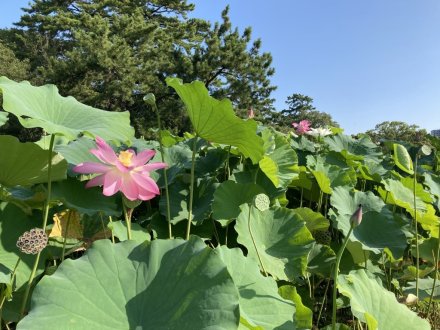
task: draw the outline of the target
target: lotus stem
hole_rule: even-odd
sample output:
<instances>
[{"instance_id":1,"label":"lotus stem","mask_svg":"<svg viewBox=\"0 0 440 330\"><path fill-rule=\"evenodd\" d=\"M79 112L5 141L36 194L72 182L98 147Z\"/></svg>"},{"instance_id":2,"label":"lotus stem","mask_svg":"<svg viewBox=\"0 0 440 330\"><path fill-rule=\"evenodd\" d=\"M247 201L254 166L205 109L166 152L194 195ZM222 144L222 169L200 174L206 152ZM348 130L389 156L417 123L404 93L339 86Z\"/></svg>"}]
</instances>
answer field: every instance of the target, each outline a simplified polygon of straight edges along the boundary
<instances>
[{"instance_id":1,"label":"lotus stem","mask_svg":"<svg viewBox=\"0 0 440 330\"><path fill-rule=\"evenodd\" d=\"M350 229L343 243L343 244L339 250L337 255L336 262L334 270L334 285L333 290L332 311L332 330L336 330L336 312L337 308L336 304L337 290L337 281L339 270L339 265L344 251L348 243L349 238L352 232L354 227L354 223L352 221L351 224Z\"/></svg>"},{"instance_id":2,"label":"lotus stem","mask_svg":"<svg viewBox=\"0 0 440 330\"><path fill-rule=\"evenodd\" d=\"M51 137L48 152L48 169L47 173L48 177L47 190L47 196L44 207L43 224L42 228L45 233L49 213L51 196L52 176L52 156L55 138L56 134L52 134ZM40 259L41 251L39 251L36 256L32 270L28 281L26 287L22 303L20 314L20 319L24 317L25 312L27 303L29 297L30 289L36 273Z\"/></svg>"},{"instance_id":3,"label":"lotus stem","mask_svg":"<svg viewBox=\"0 0 440 330\"><path fill-rule=\"evenodd\" d=\"M436 254L434 257L435 269L433 284L431 292L430 297L428 304L426 320L427 319L429 320L430 313L432 304L433 304L433 300L434 292L437 280L439 265L438 267L439 262L440 252L440 224L439 227L439 237Z\"/></svg>"},{"instance_id":4,"label":"lotus stem","mask_svg":"<svg viewBox=\"0 0 440 330\"><path fill-rule=\"evenodd\" d=\"M414 211L415 234L416 242L416 295L418 301L419 295L419 266L420 268L419 261L419 247L418 234L417 213L416 193L417 175L417 163L418 157L416 154L415 161L414 172L413 183L414 187L413 191Z\"/></svg>"},{"instance_id":5,"label":"lotus stem","mask_svg":"<svg viewBox=\"0 0 440 330\"><path fill-rule=\"evenodd\" d=\"M193 143L192 157L192 161L190 183L190 193L188 211L188 219L186 233L186 240L189 240L191 224L192 220L192 208L193 204L194 188L194 183L195 161L195 157L197 145L197 140L198 136L196 135L195 135Z\"/></svg>"},{"instance_id":6,"label":"lotus stem","mask_svg":"<svg viewBox=\"0 0 440 330\"><path fill-rule=\"evenodd\" d=\"M72 210L69 210L66 226L64 234L62 253L61 258L61 262L63 262L65 258L65 252L67 237L68 230L70 223L71 218Z\"/></svg>"},{"instance_id":7,"label":"lotus stem","mask_svg":"<svg viewBox=\"0 0 440 330\"><path fill-rule=\"evenodd\" d=\"M251 214L252 204L249 205L248 222L248 228L250 235L252 241L258 258L262 269L266 277L268 276L268 273L266 271L264 266L260 255L254 238L252 233L251 226Z\"/></svg>"},{"instance_id":8,"label":"lotus stem","mask_svg":"<svg viewBox=\"0 0 440 330\"><path fill-rule=\"evenodd\" d=\"M127 230L127 239L130 240L131 240L132 236L131 235L131 220L132 210L127 209L127 208L124 202L123 203L123 209L124 217L126 222Z\"/></svg>"}]
</instances>

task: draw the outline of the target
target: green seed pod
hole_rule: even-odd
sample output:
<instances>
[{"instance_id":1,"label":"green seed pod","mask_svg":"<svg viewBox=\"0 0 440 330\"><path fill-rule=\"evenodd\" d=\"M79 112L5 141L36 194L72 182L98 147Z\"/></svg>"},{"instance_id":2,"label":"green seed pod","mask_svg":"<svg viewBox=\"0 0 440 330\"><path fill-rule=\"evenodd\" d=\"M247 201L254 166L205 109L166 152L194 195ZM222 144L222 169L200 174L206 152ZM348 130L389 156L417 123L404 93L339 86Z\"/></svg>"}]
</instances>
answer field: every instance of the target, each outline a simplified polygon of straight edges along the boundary
<instances>
[{"instance_id":1,"label":"green seed pod","mask_svg":"<svg viewBox=\"0 0 440 330\"><path fill-rule=\"evenodd\" d=\"M269 209L270 205L270 201L269 197L265 194L262 193L257 195L254 198L253 203L256 208L261 211L265 211L265 210Z\"/></svg>"}]
</instances>

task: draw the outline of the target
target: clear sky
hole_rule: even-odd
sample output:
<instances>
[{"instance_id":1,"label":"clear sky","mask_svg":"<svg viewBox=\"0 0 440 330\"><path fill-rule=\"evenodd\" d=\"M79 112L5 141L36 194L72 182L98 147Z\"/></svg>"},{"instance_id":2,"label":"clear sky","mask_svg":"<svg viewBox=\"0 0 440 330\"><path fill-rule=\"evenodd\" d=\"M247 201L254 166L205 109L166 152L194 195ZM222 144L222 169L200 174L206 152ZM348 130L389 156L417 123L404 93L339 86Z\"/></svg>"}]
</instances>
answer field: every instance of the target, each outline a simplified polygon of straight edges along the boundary
<instances>
[{"instance_id":1,"label":"clear sky","mask_svg":"<svg viewBox=\"0 0 440 330\"><path fill-rule=\"evenodd\" d=\"M349 134L365 131L384 121L398 120L417 125L428 130L440 128L440 0L372 0L364 1L342 0L193 0L197 8L192 15L215 22L221 20L221 10L229 3L231 22L241 31L248 26L252 26L254 38L261 38L263 51L271 52L276 73L271 82L279 88L272 94L276 100L276 109L285 109L284 100L293 93L301 93L312 97L318 110L328 112ZM0 27L8 27L21 16L20 7L26 6L29 0L0 1Z\"/></svg>"}]
</instances>

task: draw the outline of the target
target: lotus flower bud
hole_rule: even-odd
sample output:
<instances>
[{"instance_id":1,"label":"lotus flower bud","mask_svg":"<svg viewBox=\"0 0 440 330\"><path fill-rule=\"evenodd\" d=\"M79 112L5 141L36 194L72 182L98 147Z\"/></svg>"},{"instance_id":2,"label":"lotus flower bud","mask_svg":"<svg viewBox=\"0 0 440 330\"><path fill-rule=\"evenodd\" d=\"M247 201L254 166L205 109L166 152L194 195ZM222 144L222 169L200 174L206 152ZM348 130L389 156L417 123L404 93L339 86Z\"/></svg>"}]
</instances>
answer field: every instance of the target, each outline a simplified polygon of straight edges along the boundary
<instances>
[{"instance_id":1,"label":"lotus flower bud","mask_svg":"<svg viewBox=\"0 0 440 330\"><path fill-rule=\"evenodd\" d=\"M353 227L359 226L361 223L363 214L362 213L362 205L360 204L359 203L358 208L352 215L350 219L350 222Z\"/></svg>"}]
</instances>

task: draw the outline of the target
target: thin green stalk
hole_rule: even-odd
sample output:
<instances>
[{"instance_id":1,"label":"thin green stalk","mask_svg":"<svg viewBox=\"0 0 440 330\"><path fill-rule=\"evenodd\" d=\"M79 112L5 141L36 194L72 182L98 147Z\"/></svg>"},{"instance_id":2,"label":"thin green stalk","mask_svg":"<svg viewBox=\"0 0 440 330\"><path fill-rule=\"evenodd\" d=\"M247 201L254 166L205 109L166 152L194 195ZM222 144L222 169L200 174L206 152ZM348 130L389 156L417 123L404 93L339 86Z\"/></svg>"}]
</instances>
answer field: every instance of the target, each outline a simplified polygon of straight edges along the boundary
<instances>
[{"instance_id":1,"label":"thin green stalk","mask_svg":"<svg viewBox=\"0 0 440 330\"><path fill-rule=\"evenodd\" d=\"M227 180L229 179L230 175L230 163L229 165L230 154L231 146L228 147L228 152L226 161L225 166L225 176Z\"/></svg>"},{"instance_id":2,"label":"thin green stalk","mask_svg":"<svg viewBox=\"0 0 440 330\"><path fill-rule=\"evenodd\" d=\"M132 236L131 235L131 210L128 210L124 203L122 203L123 205L123 209L124 217L126 222L127 230L127 239L130 240L131 240Z\"/></svg>"},{"instance_id":3,"label":"thin green stalk","mask_svg":"<svg viewBox=\"0 0 440 330\"><path fill-rule=\"evenodd\" d=\"M211 219L214 231L213 230L214 234L215 238L216 238L218 246L219 245L221 245L220 240L216 227L215 221L211 216Z\"/></svg>"},{"instance_id":4,"label":"thin green stalk","mask_svg":"<svg viewBox=\"0 0 440 330\"><path fill-rule=\"evenodd\" d=\"M262 270L266 277L268 276L268 273L266 271L264 266L260 255L254 238L252 233L251 226L251 211L252 205L249 205L248 222L248 228L251 238L259 260Z\"/></svg>"},{"instance_id":5,"label":"thin green stalk","mask_svg":"<svg viewBox=\"0 0 440 330\"><path fill-rule=\"evenodd\" d=\"M170 240L173 237L172 232L170 205L169 189L168 186L167 168L163 168L164 176L165 188L165 192L167 207L167 213L168 230ZM159 146L161 155L161 159L163 163L165 162L164 155L164 151L163 144L161 136L161 125L160 116L157 108L155 104L155 106L157 115L158 126L159 130Z\"/></svg>"},{"instance_id":6,"label":"thin green stalk","mask_svg":"<svg viewBox=\"0 0 440 330\"><path fill-rule=\"evenodd\" d=\"M61 259L61 262L63 262L65 258L65 251L67 238L68 228L69 228L72 211L72 210L67 211L69 212L68 216L65 230L64 235Z\"/></svg>"},{"instance_id":7,"label":"thin green stalk","mask_svg":"<svg viewBox=\"0 0 440 330\"><path fill-rule=\"evenodd\" d=\"M228 231L229 225L230 224L226 225L225 232L225 245L227 248L228 240Z\"/></svg>"},{"instance_id":8,"label":"thin green stalk","mask_svg":"<svg viewBox=\"0 0 440 330\"><path fill-rule=\"evenodd\" d=\"M303 202L303 193L304 191L302 186L301 188L300 203L300 208L302 208Z\"/></svg>"},{"instance_id":9,"label":"thin green stalk","mask_svg":"<svg viewBox=\"0 0 440 330\"><path fill-rule=\"evenodd\" d=\"M320 192L318 203L317 212L320 212L321 211L323 196L323 192L321 189Z\"/></svg>"},{"instance_id":10,"label":"thin green stalk","mask_svg":"<svg viewBox=\"0 0 440 330\"><path fill-rule=\"evenodd\" d=\"M418 159L417 154L415 158L414 175L413 181L414 187L413 191L414 211L415 235L416 241L416 296L418 301L419 295L419 269L420 265L419 264L419 247L418 234L417 213L416 195L417 173L417 161Z\"/></svg>"},{"instance_id":11,"label":"thin green stalk","mask_svg":"<svg viewBox=\"0 0 440 330\"><path fill-rule=\"evenodd\" d=\"M111 235L112 243L115 244L115 239L113 231L113 227L112 226ZM111 225L113 224L112 217L112 216L107 217L109 218L109 221Z\"/></svg>"},{"instance_id":12,"label":"thin green stalk","mask_svg":"<svg viewBox=\"0 0 440 330\"><path fill-rule=\"evenodd\" d=\"M307 273L306 278L307 283L309 290L309 295L310 299L313 299L312 288L312 286L310 282L310 279Z\"/></svg>"},{"instance_id":13,"label":"thin green stalk","mask_svg":"<svg viewBox=\"0 0 440 330\"><path fill-rule=\"evenodd\" d=\"M51 135L50 143L48 151L48 168L47 172L48 176L47 189L47 196L44 207L43 219L43 223L42 227L43 231L46 231L47 222L50 208L51 193L52 185L52 157L54 142L56 134ZM36 256L32 270L32 271L28 280L25 291L22 303L20 314L20 319L24 317L24 315L32 283L34 279L39 262L41 253L41 250Z\"/></svg>"},{"instance_id":14,"label":"thin green stalk","mask_svg":"<svg viewBox=\"0 0 440 330\"><path fill-rule=\"evenodd\" d=\"M387 287L389 291L391 290L391 286L390 279L387 274L386 267L385 253L382 250L382 259L383 269L387 284Z\"/></svg>"},{"instance_id":15,"label":"thin green stalk","mask_svg":"<svg viewBox=\"0 0 440 330\"><path fill-rule=\"evenodd\" d=\"M327 296L327 292L329 287L330 282L330 278L327 282L326 288L324 293L322 302L318 315L316 325L319 326L319 322L321 317L322 312L325 302Z\"/></svg>"},{"instance_id":16,"label":"thin green stalk","mask_svg":"<svg viewBox=\"0 0 440 330\"><path fill-rule=\"evenodd\" d=\"M105 229L107 229L104 223L103 219L102 212L99 212L100 219L103 231L105 238L105 239L109 238L107 236L107 230Z\"/></svg>"},{"instance_id":17,"label":"thin green stalk","mask_svg":"<svg viewBox=\"0 0 440 330\"><path fill-rule=\"evenodd\" d=\"M336 312L337 308L336 304L337 288L337 279L339 271L339 265L344 251L347 245L350 236L352 232L354 227L353 223L352 221L350 228L350 229L344 241L342 246L338 252L335 265L333 278L334 278L333 296L332 305L332 329L335 330L336 328Z\"/></svg>"},{"instance_id":18,"label":"thin green stalk","mask_svg":"<svg viewBox=\"0 0 440 330\"><path fill-rule=\"evenodd\" d=\"M439 267L438 268L440 253L440 225L439 227L439 231L438 236L439 238L437 248L436 255L434 258L435 266L435 270L432 288L429 301L427 310L427 314L426 319L429 319L430 314L431 306L433 303L433 297L437 279L438 275L438 271Z\"/></svg>"},{"instance_id":19,"label":"thin green stalk","mask_svg":"<svg viewBox=\"0 0 440 330\"><path fill-rule=\"evenodd\" d=\"M188 220L186 232L186 240L189 240L191 223L192 221L192 210L194 191L194 181L195 163L195 159L197 144L197 140L198 136L196 135L195 135L193 143L192 158L191 174L190 183L190 193L188 209Z\"/></svg>"}]
</instances>

